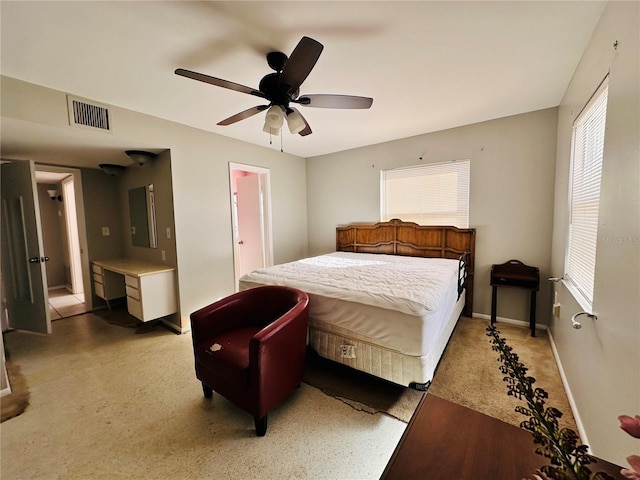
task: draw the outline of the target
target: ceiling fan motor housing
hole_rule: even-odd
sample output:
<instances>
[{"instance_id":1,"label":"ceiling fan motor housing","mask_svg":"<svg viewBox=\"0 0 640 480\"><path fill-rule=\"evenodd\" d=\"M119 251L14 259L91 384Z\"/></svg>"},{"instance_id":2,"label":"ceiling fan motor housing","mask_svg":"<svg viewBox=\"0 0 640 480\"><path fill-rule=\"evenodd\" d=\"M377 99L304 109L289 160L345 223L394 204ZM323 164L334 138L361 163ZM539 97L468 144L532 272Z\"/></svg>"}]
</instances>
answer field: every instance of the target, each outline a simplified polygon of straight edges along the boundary
<instances>
[{"instance_id":1,"label":"ceiling fan motor housing","mask_svg":"<svg viewBox=\"0 0 640 480\"><path fill-rule=\"evenodd\" d=\"M295 99L299 93L299 87L290 93L290 86L280 83L280 73L271 73L262 78L259 84L259 90L265 94L272 104L281 106L285 109L289 104L289 102Z\"/></svg>"}]
</instances>

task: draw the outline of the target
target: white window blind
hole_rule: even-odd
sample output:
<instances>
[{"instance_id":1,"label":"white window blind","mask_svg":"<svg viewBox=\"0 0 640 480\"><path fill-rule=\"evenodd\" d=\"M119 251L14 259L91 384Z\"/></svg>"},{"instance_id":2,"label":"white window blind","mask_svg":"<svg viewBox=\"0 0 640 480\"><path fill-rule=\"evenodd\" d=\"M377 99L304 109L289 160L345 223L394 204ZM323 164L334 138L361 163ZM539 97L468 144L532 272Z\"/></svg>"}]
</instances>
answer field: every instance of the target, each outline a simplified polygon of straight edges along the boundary
<instances>
[{"instance_id":1,"label":"white window blind","mask_svg":"<svg viewBox=\"0 0 640 480\"><path fill-rule=\"evenodd\" d=\"M470 160L459 161L416 166L398 169L381 171L381 220L386 221L396 218L406 221L410 221L423 225L452 225L461 228L468 228Z\"/></svg>"},{"instance_id":2,"label":"white window blind","mask_svg":"<svg viewBox=\"0 0 640 480\"><path fill-rule=\"evenodd\" d=\"M573 131L571 166L570 219L565 274L565 278L577 292L586 302L588 307L592 307L595 271L601 176L602 169L608 92L608 83L606 79L574 122Z\"/></svg>"}]
</instances>

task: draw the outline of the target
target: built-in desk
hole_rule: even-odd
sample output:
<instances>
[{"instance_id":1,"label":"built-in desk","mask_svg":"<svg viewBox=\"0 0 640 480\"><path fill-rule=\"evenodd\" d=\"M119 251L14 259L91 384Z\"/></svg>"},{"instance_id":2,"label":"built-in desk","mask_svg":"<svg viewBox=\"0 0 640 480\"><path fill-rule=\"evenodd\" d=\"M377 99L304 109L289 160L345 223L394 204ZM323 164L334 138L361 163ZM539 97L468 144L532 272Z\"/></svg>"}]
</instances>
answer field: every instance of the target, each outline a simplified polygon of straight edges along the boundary
<instances>
[{"instance_id":1,"label":"built-in desk","mask_svg":"<svg viewBox=\"0 0 640 480\"><path fill-rule=\"evenodd\" d=\"M96 260L92 262L92 273L95 292L97 296L105 300L110 308L109 302L114 299L126 297L129 313L144 322L166 316L177 312L177 301L175 279L175 269L164 265L130 259L113 259L109 260Z\"/></svg>"}]
</instances>

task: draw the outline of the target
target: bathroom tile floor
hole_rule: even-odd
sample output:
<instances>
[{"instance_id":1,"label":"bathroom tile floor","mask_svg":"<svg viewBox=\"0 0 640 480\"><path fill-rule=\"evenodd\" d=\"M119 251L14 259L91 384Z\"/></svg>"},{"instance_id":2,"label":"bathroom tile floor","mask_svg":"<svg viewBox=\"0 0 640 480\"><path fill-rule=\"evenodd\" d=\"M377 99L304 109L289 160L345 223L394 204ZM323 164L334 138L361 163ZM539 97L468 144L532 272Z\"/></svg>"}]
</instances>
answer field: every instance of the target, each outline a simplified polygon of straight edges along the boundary
<instances>
[{"instance_id":1,"label":"bathroom tile floor","mask_svg":"<svg viewBox=\"0 0 640 480\"><path fill-rule=\"evenodd\" d=\"M72 316L88 312L85 302L84 294L71 294L65 289L59 288L57 289L51 289L48 291L49 301L49 309L51 321Z\"/></svg>"}]
</instances>

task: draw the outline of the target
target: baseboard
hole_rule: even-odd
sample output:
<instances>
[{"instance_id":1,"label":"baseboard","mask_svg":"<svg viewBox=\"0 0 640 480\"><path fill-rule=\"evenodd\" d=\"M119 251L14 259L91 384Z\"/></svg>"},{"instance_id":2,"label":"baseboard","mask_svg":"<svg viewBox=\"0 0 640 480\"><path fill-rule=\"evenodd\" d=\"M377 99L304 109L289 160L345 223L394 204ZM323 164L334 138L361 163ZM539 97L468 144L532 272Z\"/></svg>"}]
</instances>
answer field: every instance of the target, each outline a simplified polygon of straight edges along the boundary
<instances>
[{"instance_id":1,"label":"baseboard","mask_svg":"<svg viewBox=\"0 0 640 480\"><path fill-rule=\"evenodd\" d=\"M6 387L0 391L0 397L4 397L6 395L11 394L12 391L10 387Z\"/></svg>"},{"instance_id":2,"label":"baseboard","mask_svg":"<svg viewBox=\"0 0 640 480\"><path fill-rule=\"evenodd\" d=\"M560 375L568 400L570 406L574 417L580 438L583 444L589 445L588 439L576 404L574 399L558 353L551 330L548 330L548 335L553 353Z\"/></svg>"},{"instance_id":3,"label":"baseboard","mask_svg":"<svg viewBox=\"0 0 640 480\"><path fill-rule=\"evenodd\" d=\"M529 329L529 322L527 321L520 320L503 317L498 317L497 315L496 320L496 324L505 323ZM491 321L491 316L486 314L477 313L473 313L473 318L478 318L487 320ZM536 330L548 330L546 325L542 324L536 324Z\"/></svg>"}]
</instances>

